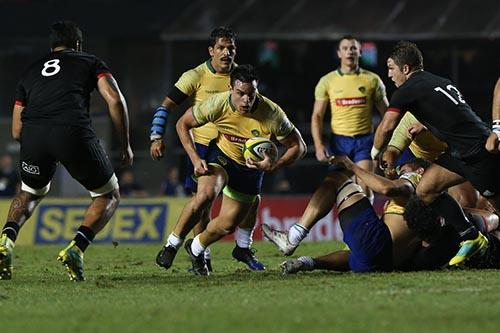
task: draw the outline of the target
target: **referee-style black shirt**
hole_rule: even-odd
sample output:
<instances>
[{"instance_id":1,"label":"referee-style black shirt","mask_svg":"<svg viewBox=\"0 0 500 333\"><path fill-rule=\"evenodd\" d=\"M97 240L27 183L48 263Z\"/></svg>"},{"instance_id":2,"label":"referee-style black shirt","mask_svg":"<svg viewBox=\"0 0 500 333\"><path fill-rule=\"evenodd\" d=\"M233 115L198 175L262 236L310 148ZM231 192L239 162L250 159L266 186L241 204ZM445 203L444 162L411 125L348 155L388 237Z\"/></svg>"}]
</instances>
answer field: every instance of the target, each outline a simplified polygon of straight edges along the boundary
<instances>
[{"instance_id":1,"label":"referee-style black shirt","mask_svg":"<svg viewBox=\"0 0 500 333\"><path fill-rule=\"evenodd\" d=\"M458 90L450 80L425 71L413 73L408 80L393 94L388 111L399 112L410 112L438 138L448 144L451 155L460 159L471 157L478 153L484 146L486 140L490 133L489 129L466 102Z\"/></svg>"},{"instance_id":2,"label":"referee-style black shirt","mask_svg":"<svg viewBox=\"0 0 500 333\"><path fill-rule=\"evenodd\" d=\"M16 93L16 104L25 107L22 113L22 122L52 125L66 125L86 127L90 126L89 108L90 94L97 86L97 80L102 76L111 76L110 70L104 62L93 55L67 49L56 52L52 52L29 67L23 75L18 85Z\"/></svg>"}]
</instances>

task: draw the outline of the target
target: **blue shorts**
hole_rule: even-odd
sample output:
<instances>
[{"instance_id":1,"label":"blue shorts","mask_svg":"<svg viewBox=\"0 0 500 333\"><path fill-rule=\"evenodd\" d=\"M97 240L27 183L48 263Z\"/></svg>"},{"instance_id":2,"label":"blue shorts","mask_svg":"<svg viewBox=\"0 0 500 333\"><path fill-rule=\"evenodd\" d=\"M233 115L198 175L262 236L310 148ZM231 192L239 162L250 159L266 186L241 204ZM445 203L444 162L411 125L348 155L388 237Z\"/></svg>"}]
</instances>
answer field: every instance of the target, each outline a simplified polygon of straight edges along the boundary
<instances>
[{"instance_id":1,"label":"blue shorts","mask_svg":"<svg viewBox=\"0 0 500 333\"><path fill-rule=\"evenodd\" d=\"M187 172L184 185L185 190L187 194L194 193L197 191L197 182L195 181L194 174L194 167L189 157L187 157L187 163L186 168ZM201 158L206 160L208 153L208 146L198 143L195 142L195 146L198 153L200 157Z\"/></svg>"},{"instance_id":2,"label":"blue shorts","mask_svg":"<svg viewBox=\"0 0 500 333\"><path fill-rule=\"evenodd\" d=\"M409 148L406 148L403 152L399 157L396 163L396 166L401 166L408 162L408 161L412 160L416 158L415 156Z\"/></svg>"},{"instance_id":3,"label":"blue shorts","mask_svg":"<svg viewBox=\"0 0 500 333\"><path fill-rule=\"evenodd\" d=\"M361 135L352 137L332 134L330 138L328 150L331 155L344 155L349 157L352 161L356 163L362 160L372 160L371 155L371 149L373 145L373 140L374 136L371 132L370 134ZM335 165L329 166L329 170L337 170L339 167Z\"/></svg>"},{"instance_id":4,"label":"blue shorts","mask_svg":"<svg viewBox=\"0 0 500 333\"><path fill-rule=\"evenodd\" d=\"M209 145L208 152L207 163L216 164L222 167L226 172L228 176L228 180L227 187L242 194L253 195L260 194L262 185L264 172L249 168L239 164L224 154L215 143L213 140Z\"/></svg>"},{"instance_id":5,"label":"blue shorts","mask_svg":"<svg viewBox=\"0 0 500 333\"><path fill-rule=\"evenodd\" d=\"M393 269L392 260L392 240L390 232L386 224L378 217L368 199L364 198L353 205L341 211L339 218L341 221L341 225L345 227L343 240L350 247L349 266L353 272L362 272L389 271Z\"/></svg>"}]
</instances>

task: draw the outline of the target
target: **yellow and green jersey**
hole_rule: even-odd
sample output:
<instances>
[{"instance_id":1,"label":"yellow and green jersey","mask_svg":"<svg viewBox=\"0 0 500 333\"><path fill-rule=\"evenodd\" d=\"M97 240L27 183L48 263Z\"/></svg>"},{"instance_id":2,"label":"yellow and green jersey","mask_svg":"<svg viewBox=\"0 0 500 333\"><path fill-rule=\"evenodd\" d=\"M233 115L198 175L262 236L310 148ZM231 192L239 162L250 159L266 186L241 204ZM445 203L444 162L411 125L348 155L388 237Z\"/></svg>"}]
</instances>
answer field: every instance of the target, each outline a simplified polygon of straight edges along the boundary
<instances>
[{"instance_id":1,"label":"yellow and green jersey","mask_svg":"<svg viewBox=\"0 0 500 333\"><path fill-rule=\"evenodd\" d=\"M198 125L203 125L210 122L214 124L218 133L216 143L220 150L230 158L239 164L245 165L245 160L242 153L245 141L253 137L261 137L270 138L272 134L279 140L286 138L295 128L288 118L283 110L276 104L264 96L257 94L256 100L254 106L253 111L246 114L242 114L236 110L235 106L231 102L231 93L228 91L213 96L201 103L195 105L192 110L193 116Z\"/></svg>"},{"instance_id":2,"label":"yellow and green jersey","mask_svg":"<svg viewBox=\"0 0 500 333\"><path fill-rule=\"evenodd\" d=\"M394 214L403 215L404 211L405 211L406 199L400 198L392 198L386 205L384 210L384 214ZM409 181L415 190L422 177L422 175L418 173L414 172L408 172L401 175L398 179L405 179Z\"/></svg>"},{"instance_id":3,"label":"yellow and green jersey","mask_svg":"<svg viewBox=\"0 0 500 333\"><path fill-rule=\"evenodd\" d=\"M213 67L210 59L194 68L183 73L175 85L184 94L192 97L194 105L198 104L212 96L219 93L224 92L229 90L230 80L230 73L217 73ZM195 128L192 132L195 142L205 145L208 145L211 140L217 137L217 131L214 124L207 123L207 124L199 128Z\"/></svg>"},{"instance_id":4,"label":"yellow and green jersey","mask_svg":"<svg viewBox=\"0 0 500 333\"><path fill-rule=\"evenodd\" d=\"M327 74L320 79L315 89L315 100L320 101L329 101L331 112L331 125L332 133L347 136L352 136L373 133L372 116L372 112L375 103L381 101L385 96L385 87L378 75L369 71L362 69L354 73L345 74L341 72L340 68Z\"/></svg>"},{"instance_id":5,"label":"yellow and green jersey","mask_svg":"<svg viewBox=\"0 0 500 333\"><path fill-rule=\"evenodd\" d=\"M409 148L415 157L425 159L431 161L435 160L447 147L446 143L443 142L438 139L429 131L425 130L420 133L412 140L408 135L408 129L414 124L420 122L409 112L407 111L396 128L393 132L391 139L388 145L396 148L402 152L407 148Z\"/></svg>"}]
</instances>

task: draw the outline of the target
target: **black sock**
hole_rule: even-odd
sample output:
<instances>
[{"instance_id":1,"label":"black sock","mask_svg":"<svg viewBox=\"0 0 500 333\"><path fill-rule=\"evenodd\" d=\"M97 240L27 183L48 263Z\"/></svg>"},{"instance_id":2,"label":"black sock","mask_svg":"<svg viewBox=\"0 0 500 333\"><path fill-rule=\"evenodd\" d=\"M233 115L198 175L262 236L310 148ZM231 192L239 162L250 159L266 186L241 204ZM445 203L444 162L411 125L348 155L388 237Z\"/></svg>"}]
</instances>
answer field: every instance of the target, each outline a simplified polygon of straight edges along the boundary
<instances>
[{"instance_id":1,"label":"black sock","mask_svg":"<svg viewBox=\"0 0 500 333\"><path fill-rule=\"evenodd\" d=\"M468 240L477 238L478 234L477 230L474 226L466 217L461 207L456 200L451 197L448 193L444 192L433 202L429 205L438 211L441 216L445 218L445 223L452 226L459 234L461 240Z\"/></svg>"},{"instance_id":2,"label":"black sock","mask_svg":"<svg viewBox=\"0 0 500 333\"><path fill-rule=\"evenodd\" d=\"M89 228L84 226L80 226L77 231L77 233L74 239L76 246L83 252L85 251L88 246L93 240L95 236L95 233Z\"/></svg>"},{"instance_id":3,"label":"black sock","mask_svg":"<svg viewBox=\"0 0 500 333\"><path fill-rule=\"evenodd\" d=\"M2 232L2 234L6 234L6 236L14 242L16 241L18 233L19 233L20 227L16 222L7 222L4 226Z\"/></svg>"}]
</instances>

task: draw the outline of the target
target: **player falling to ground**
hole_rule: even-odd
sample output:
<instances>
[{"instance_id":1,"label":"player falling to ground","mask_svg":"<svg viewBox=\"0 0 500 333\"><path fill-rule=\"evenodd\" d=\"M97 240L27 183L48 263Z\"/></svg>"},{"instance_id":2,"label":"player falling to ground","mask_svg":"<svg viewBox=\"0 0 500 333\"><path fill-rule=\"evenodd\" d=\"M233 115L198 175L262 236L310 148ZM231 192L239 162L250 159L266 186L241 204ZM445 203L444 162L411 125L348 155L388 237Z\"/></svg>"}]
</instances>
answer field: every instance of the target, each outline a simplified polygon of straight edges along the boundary
<instances>
[{"instance_id":1,"label":"player falling to ground","mask_svg":"<svg viewBox=\"0 0 500 333\"><path fill-rule=\"evenodd\" d=\"M192 104L197 105L215 94L229 90L230 73L236 65L234 61L236 54L236 36L231 30L225 27L218 27L211 32L209 49L210 59L196 67L184 73L172 88L165 98L161 106L156 109L151 130L151 157L155 160L161 159L164 155L165 150L164 139L165 129L168 115L180 104L190 97L194 100ZM261 197L257 197L250 213L240 225L236 233L236 245L231 254L235 259L244 263L252 270L262 270L266 267L256 258L251 247L253 230L256 222L256 216ZM169 268L175 254L182 244L187 234L182 230L190 230L193 226L184 226L181 221L169 236L167 242L157 255L156 262L160 267ZM192 130L193 137L198 154L204 159L207 155L209 142L217 137L218 133L214 124L208 123L203 126ZM196 224L193 231L196 236L205 229L210 217L212 202L200 202L200 206L194 209L192 213L198 215L198 220L189 220ZM187 174L185 184L186 191L194 195L197 190L196 182L193 178L193 165L188 157L187 162ZM205 252L208 267L212 271L210 251L208 247Z\"/></svg>"},{"instance_id":2,"label":"player falling to ground","mask_svg":"<svg viewBox=\"0 0 500 333\"><path fill-rule=\"evenodd\" d=\"M339 219L344 236L343 240L348 245L349 249L334 252L317 258L307 257L301 257L285 261L281 266L284 273L289 274L316 269L362 272L389 271L402 266L413 256L420 246L420 241L408 228L403 218L404 206L408 198L413 194L418 183L430 163L421 159L411 160L401 166L399 179L391 180L363 169L352 162L347 156L336 156L332 161L343 166L347 169L333 172L332 185L335 191L334 200L336 201ZM383 217L379 218L367 197L362 193L361 188L349 179L353 173L374 191L387 196L391 199L385 207ZM275 230L271 239L282 251L287 249L287 234ZM325 208L324 215L328 212Z\"/></svg>"},{"instance_id":3,"label":"player falling to ground","mask_svg":"<svg viewBox=\"0 0 500 333\"><path fill-rule=\"evenodd\" d=\"M194 166L194 172L198 180L198 191L184 208L178 220L184 227L183 234L189 232L188 228L197 217L196 210L204 203L211 203L222 191L223 197L219 215L210 221L206 229L192 240L186 242L185 247L191 259L195 273L201 275L209 274L203 254L206 247L233 232L237 226L249 214L261 189L264 173L274 171L290 164L304 155L306 151L306 146L299 132L288 119L284 111L275 103L257 92L258 76L251 65L240 65L231 72L230 91L218 94L187 110L177 123L177 132L183 145ZM243 158L242 149L247 139L257 136L269 138L274 135L286 149L283 155L276 161L267 156L262 161L256 162ZM214 123L219 133L217 138L210 143L207 156L204 158L199 155L188 133L193 128L201 126L209 122Z\"/></svg>"},{"instance_id":4,"label":"player falling to ground","mask_svg":"<svg viewBox=\"0 0 500 333\"><path fill-rule=\"evenodd\" d=\"M67 21L53 23L50 38L51 52L29 67L20 80L17 90L12 122L12 136L21 143L20 162L22 185L21 192L13 199L0 240L0 279L10 279L12 275L13 248L20 229L31 215L38 204L50 189L50 184L58 163L62 164L75 179L88 189L93 201L85 212L83 221L75 237L66 248L60 251L58 259L66 266L71 280L77 281L84 280L83 254L96 235L107 223L118 206L119 200L118 182L109 159L94 132L89 114L90 94L96 87L106 102L114 125L118 133L122 149L122 161L124 165L132 165L133 154L129 141L129 127L127 106L115 80L106 64L96 56L82 52L82 33L75 23Z\"/></svg>"},{"instance_id":5,"label":"player falling to ground","mask_svg":"<svg viewBox=\"0 0 500 333\"><path fill-rule=\"evenodd\" d=\"M340 39L337 52L340 62L340 67L321 78L315 89L315 99L311 121L311 128L317 160L321 162L327 162L330 157L337 155L347 155L357 164L365 170L373 171L373 162L370 155L370 151L373 141L372 111L375 106L383 116L388 104L383 83L377 75L359 67L359 60L361 53L361 46L358 40L351 36L346 36ZM326 209L331 209L335 202L332 184L332 173L337 167L333 165L329 167L328 174L313 194L300 221L291 227L289 234L290 249L295 249L301 239L305 238L310 230L321 217L321 212ZM323 122L328 105L331 111L331 135L329 144L325 144L322 137ZM358 179L359 183L372 203L374 194ZM269 239L268 229L264 229L264 235ZM286 255L293 254L287 251Z\"/></svg>"},{"instance_id":6,"label":"player falling to ground","mask_svg":"<svg viewBox=\"0 0 500 333\"><path fill-rule=\"evenodd\" d=\"M422 53L414 43L402 41L395 46L387 61L389 76L398 88L392 96L389 107L376 131L373 150L375 155L385 145L405 112L409 111L435 136L448 145L447 149L426 172L417 189L417 195L426 203L431 205L451 223L459 233L463 242L458 254L450 260L450 265L459 264L488 245L487 240L467 219L460 206L445 190L450 187L468 181L498 210L500 202L500 177L494 176L500 165L500 155L491 154L484 148L491 131L472 110L458 90L450 80L438 76L424 70Z\"/></svg>"}]
</instances>

